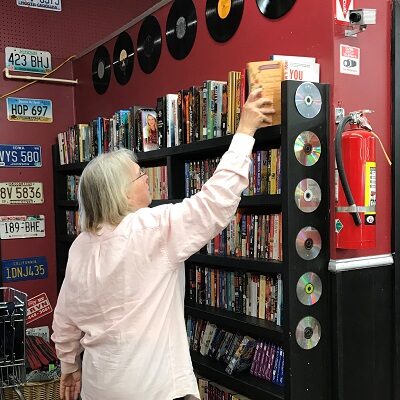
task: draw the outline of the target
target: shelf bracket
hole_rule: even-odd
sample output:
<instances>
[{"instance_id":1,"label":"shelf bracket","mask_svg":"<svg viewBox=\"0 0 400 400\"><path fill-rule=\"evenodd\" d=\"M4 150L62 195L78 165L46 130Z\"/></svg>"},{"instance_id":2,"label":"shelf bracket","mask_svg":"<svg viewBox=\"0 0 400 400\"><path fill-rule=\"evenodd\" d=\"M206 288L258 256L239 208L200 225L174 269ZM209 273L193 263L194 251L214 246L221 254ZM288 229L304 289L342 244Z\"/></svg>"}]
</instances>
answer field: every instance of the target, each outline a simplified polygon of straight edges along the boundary
<instances>
[{"instance_id":1,"label":"shelf bracket","mask_svg":"<svg viewBox=\"0 0 400 400\"><path fill-rule=\"evenodd\" d=\"M10 70L8 68L4 68L5 77L9 79L25 80L34 81L38 81L53 82L58 83L69 84L73 85L78 83L78 80L73 80L57 78L47 77L48 76L39 77L27 75L12 75L10 74Z\"/></svg>"}]
</instances>

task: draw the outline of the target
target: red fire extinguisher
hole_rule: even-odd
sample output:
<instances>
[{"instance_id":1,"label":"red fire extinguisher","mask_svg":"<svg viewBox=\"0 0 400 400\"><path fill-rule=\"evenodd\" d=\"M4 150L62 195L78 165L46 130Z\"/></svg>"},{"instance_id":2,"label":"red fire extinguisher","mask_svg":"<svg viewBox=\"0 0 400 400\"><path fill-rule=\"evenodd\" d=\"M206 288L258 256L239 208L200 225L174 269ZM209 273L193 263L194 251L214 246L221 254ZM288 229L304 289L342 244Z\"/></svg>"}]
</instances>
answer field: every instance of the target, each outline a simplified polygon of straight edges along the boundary
<instances>
[{"instance_id":1,"label":"red fire extinguisher","mask_svg":"<svg viewBox=\"0 0 400 400\"><path fill-rule=\"evenodd\" d=\"M376 136L364 115L365 112L354 112L343 118L337 128L335 143L336 162L339 181L336 186L336 208L335 227L337 242L337 248L348 249L374 248L376 244L376 176L377 172L375 152L376 142ZM347 130L343 129L349 124Z\"/></svg>"}]
</instances>

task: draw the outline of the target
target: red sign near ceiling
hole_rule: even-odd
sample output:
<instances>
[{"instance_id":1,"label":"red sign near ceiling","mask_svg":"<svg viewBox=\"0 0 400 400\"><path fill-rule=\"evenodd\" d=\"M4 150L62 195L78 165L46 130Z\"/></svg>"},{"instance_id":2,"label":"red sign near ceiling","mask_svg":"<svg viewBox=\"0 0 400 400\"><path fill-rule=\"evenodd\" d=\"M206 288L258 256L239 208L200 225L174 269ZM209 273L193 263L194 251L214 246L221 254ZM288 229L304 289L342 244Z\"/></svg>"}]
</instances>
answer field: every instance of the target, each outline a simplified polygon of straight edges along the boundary
<instances>
[{"instance_id":1,"label":"red sign near ceiling","mask_svg":"<svg viewBox=\"0 0 400 400\"><path fill-rule=\"evenodd\" d=\"M353 9L354 9L354 0L333 0L335 3L335 17L336 23L343 25L348 25L349 23L349 11Z\"/></svg>"},{"instance_id":2,"label":"red sign near ceiling","mask_svg":"<svg viewBox=\"0 0 400 400\"><path fill-rule=\"evenodd\" d=\"M347 15L347 13L349 9L349 1L347 0L339 0L342 10L344 17L348 16Z\"/></svg>"}]
</instances>

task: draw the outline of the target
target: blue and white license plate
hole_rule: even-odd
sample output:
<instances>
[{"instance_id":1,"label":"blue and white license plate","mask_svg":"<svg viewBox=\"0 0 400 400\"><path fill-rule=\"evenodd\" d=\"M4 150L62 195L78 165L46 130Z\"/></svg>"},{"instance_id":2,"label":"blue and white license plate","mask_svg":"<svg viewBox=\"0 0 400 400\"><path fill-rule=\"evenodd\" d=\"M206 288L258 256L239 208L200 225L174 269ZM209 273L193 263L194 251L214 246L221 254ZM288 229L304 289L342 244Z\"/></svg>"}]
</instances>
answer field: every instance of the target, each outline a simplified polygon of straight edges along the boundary
<instances>
[{"instance_id":1,"label":"blue and white license plate","mask_svg":"<svg viewBox=\"0 0 400 400\"><path fill-rule=\"evenodd\" d=\"M45 219L44 215L26 215L24 216L0 216L0 238L3 239L31 238L36 237L45 237Z\"/></svg>"},{"instance_id":2,"label":"blue and white license plate","mask_svg":"<svg viewBox=\"0 0 400 400\"><path fill-rule=\"evenodd\" d=\"M31 145L14 145L0 144L0 167L41 167L42 165L41 146Z\"/></svg>"},{"instance_id":3,"label":"blue and white license plate","mask_svg":"<svg viewBox=\"0 0 400 400\"><path fill-rule=\"evenodd\" d=\"M52 100L41 99L19 98L8 97L6 100L7 106L7 118L9 121L32 122L49 123L53 123L52 106Z\"/></svg>"},{"instance_id":4,"label":"blue and white license plate","mask_svg":"<svg viewBox=\"0 0 400 400\"><path fill-rule=\"evenodd\" d=\"M19 48L11 47L6 47L5 52L5 65L9 70L36 73L42 74L48 72L52 70L51 59L51 55L49 52L43 51Z\"/></svg>"},{"instance_id":5,"label":"blue and white license plate","mask_svg":"<svg viewBox=\"0 0 400 400\"><path fill-rule=\"evenodd\" d=\"M26 7L43 9L53 11L61 11L61 0L17 0L17 5L19 6Z\"/></svg>"},{"instance_id":6,"label":"blue and white license plate","mask_svg":"<svg viewBox=\"0 0 400 400\"><path fill-rule=\"evenodd\" d=\"M2 260L2 272L3 282L9 282L29 280L44 279L48 277L48 266L46 257L42 256L37 257L23 258L18 259Z\"/></svg>"}]
</instances>

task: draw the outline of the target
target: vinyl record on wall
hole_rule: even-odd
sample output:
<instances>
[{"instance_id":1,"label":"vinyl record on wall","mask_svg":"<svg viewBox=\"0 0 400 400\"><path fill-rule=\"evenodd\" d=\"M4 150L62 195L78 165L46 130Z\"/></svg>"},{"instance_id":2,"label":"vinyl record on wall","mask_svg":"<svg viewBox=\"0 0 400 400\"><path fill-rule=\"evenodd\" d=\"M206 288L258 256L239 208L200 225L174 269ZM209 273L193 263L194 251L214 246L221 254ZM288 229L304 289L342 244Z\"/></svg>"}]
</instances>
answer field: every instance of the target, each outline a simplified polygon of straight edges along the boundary
<instances>
[{"instance_id":1,"label":"vinyl record on wall","mask_svg":"<svg viewBox=\"0 0 400 400\"><path fill-rule=\"evenodd\" d=\"M160 25L156 17L149 15L143 21L139 31L137 45L137 55L140 66L143 71L148 74L154 71L159 61L161 50L162 42Z\"/></svg>"},{"instance_id":2,"label":"vinyl record on wall","mask_svg":"<svg viewBox=\"0 0 400 400\"><path fill-rule=\"evenodd\" d=\"M197 19L196 10L192 0L175 0L169 12L166 27L166 39L168 48L172 56L176 59L180 60L186 57L190 52L193 46L195 40L197 29Z\"/></svg>"},{"instance_id":3,"label":"vinyl record on wall","mask_svg":"<svg viewBox=\"0 0 400 400\"><path fill-rule=\"evenodd\" d=\"M206 19L208 31L214 40L218 42L226 42L234 35L240 24L243 12L244 4L244 0L207 0L206 7Z\"/></svg>"},{"instance_id":4,"label":"vinyl record on wall","mask_svg":"<svg viewBox=\"0 0 400 400\"><path fill-rule=\"evenodd\" d=\"M92 81L95 89L98 94L104 94L106 91L109 85L111 74L111 62L110 57L108 51L106 47L101 44L96 50L93 58L92 65Z\"/></svg>"},{"instance_id":5,"label":"vinyl record on wall","mask_svg":"<svg viewBox=\"0 0 400 400\"><path fill-rule=\"evenodd\" d=\"M262 14L268 18L272 19L276 19L281 17L287 13L293 6L297 0L256 0L258 7Z\"/></svg>"},{"instance_id":6,"label":"vinyl record on wall","mask_svg":"<svg viewBox=\"0 0 400 400\"><path fill-rule=\"evenodd\" d=\"M116 42L114 46L113 59L113 66L114 74L118 83L125 85L129 80L131 76L133 71L134 61L134 47L130 35L126 32L122 32L118 37Z\"/></svg>"}]
</instances>

